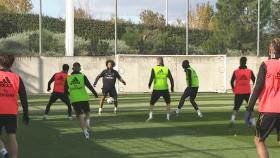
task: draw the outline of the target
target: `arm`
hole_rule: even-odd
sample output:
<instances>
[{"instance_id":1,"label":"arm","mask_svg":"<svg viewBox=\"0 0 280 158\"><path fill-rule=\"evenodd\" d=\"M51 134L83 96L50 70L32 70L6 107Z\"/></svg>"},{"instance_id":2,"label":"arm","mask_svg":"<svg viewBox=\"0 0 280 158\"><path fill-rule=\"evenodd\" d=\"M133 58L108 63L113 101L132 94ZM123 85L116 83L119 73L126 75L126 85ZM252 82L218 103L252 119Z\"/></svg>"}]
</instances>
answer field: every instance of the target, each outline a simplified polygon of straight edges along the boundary
<instances>
[{"instance_id":1,"label":"arm","mask_svg":"<svg viewBox=\"0 0 280 158\"><path fill-rule=\"evenodd\" d=\"M105 70L103 71L97 76L93 85L95 87L96 86L98 81L99 81L100 78L104 77L104 74Z\"/></svg>"},{"instance_id":2,"label":"arm","mask_svg":"<svg viewBox=\"0 0 280 158\"><path fill-rule=\"evenodd\" d=\"M251 73L251 79L253 83L254 85L255 83L255 81L256 79L254 74L252 70Z\"/></svg>"},{"instance_id":3,"label":"arm","mask_svg":"<svg viewBox=\"0 0 280 158\"><path fill-rule=\"evenodd\" d=\"M95 91L87 77L85 75L84 80L86 81L84 81L87 88L91 91L93 95L97 98L98 96L97 92Z\"/></svg>"},{"instance_id":4,"label":"arm","mask_svg":"<svg viewBox=\"0 0 280 158\"><path fill-rule=\"evenodd\" d=\"M19 95L23 110L23 121L27 124L29 123L29 119L28 108L28 104L26 91L25 86L21 78L20 77L19 90Z\"/></svg>"},{"instance_id":5,"label":"arm","mask_svg":"<svg viewBox=\"0 0 280 158\"><path fill-rule=\"evenodd\" d=\"M155 77L154 70L152 68L150 78L148 86L150 88Z\"/></svg>"},{"instance_id":6,"label":"arm","mask_svg":"<svg viewBox=\"0 0 280 158\"><path fill-rule=\"evenodd\" d=\"M168 77L170 81L171 85L171 91L174 92L174 80L170 70L168 70Z\"/></svg>"},{"instance_id":7,"label":"arm","mask_svg":"<svg viewBox=\"0 0 280 158\"><path fill-rule=\"evenodd\" d=\"M257 100L263 89L265 82L266 71L266 67L264 63L260 66L260 67L256 83L254 89L254 90L250 98L248 108L247 106L247 111L253 111L255 105Z\"/></svg>"},{"instance_id":8,"label":"arm","mask_svg":"<svg viewBox=\"0 0 280 158\"><path fill-rule=\"evenodd\" d=\"M67 80L65 81L64 90L65 94L69 95L69 90L67 89L69 89L68 85Z\"/></svg>"},{"instance_id":9,"label":"arm","mask_svg":"<svg viewBox=\"0 0 280 158\"><path fill-rule=\"evenodd\" d=\"M188 83L189 87L192 87L192 81L191 72L192 74L191 70L188 69L186 70L187 74Z\"/></svg>"},{"instance_id":10,"label":"arm","mask_svg":"<svg viewBox=\"0 0 280 158\"><path fill-rule=\"evenodd\" d=\"M47 91L50 91L51 89L51 85L54 81L55 79L55 75L53 75L51 79L50 79L48 83L48 87Z\"/></svg>"},{"instance_id":11,"label":"arm","mask_svg":"<svg viewBox=\"0 0 280 158\"><path fill-rule=\"evenodd\" d=\"M234 91L234 83L236 78L235 73L235 72L234 70L231 80L231 86Z\"/></svg>"},{"instance_id":12,"label":"arm","mask_svg":"<svg viewBox=\"0 0 280 158\"><path fill-rule=\"evenodd\" d=\"M120 82L122 82L125 86L126 84L126 83L117 71L116 72L116 76Z\"/></svg>"}]
</instances>

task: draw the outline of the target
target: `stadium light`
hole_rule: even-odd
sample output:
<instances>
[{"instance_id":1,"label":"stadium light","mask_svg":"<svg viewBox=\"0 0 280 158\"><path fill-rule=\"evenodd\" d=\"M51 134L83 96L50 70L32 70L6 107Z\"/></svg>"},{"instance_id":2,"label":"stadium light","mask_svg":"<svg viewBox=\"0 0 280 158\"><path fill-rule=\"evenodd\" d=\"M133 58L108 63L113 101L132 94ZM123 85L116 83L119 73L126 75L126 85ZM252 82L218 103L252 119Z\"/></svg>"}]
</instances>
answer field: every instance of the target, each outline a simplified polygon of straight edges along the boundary
<instances>
[{"instance_id":1,"label":"stadium light","mask_svg":"<svg viewBox=\"0 0 280 158\"><path fill-rule=\"evenodd\" d=\"M190 54L188 52L189 44L188 39L189 41L189 33L188 35L189 27L189 0L187 0L187 4L186 19L186 55Z\"/></svg>"},{"instance_id":2,"label":"stadium light","mask_svg":"<svg viewBox=\"0 0 280 158\"><path fill-rule=\"evenodd\" d=\"M40 0L39 5L40 5L39 8L39 56L43 55L42 54L42 0Z\"/></svg>"},{"instance_id":3,"label":"stadium light","mask_svg":"<svg viewBox=\"0 0 280 158\"><path fill-rule=\"evenodd\" d=\"M65 0L66 8L66 15L65 38L65 44L66 56L74 56L74 0Z\"/></svg>"},{"instance_id":4,"label":"stadium light","mask_svg":"<svg viewBox=\"0 0 280 158\"><path fill-rule=\"evenodd\" d=\"M258 0L258 19L257 34L257 56L261 55L260 54L260 0Z\"/></svg>"},{"instance_id":5,"label":"stadium light","mask_svg":"<svg viewBox=\"0 0 280 158\"><path fill-rule=\"evenodd\" d=\"M118 0L115 0L115 49L114 47L115 51L115 57L117 54L117 43L118 45L117 40L117 20L118 12L117 14L118 10Z\"/></svg>"},{"instance_id":6,"label":"stadium light","mask_svg":"<svg viewBox=\"0 0 280 158\"><path fill-rule=\"evenodd\" d=\"M166 26L168 26L168 8L169 10L168 5L168 0L166 0Z\"/></svg>"}]
</instances>

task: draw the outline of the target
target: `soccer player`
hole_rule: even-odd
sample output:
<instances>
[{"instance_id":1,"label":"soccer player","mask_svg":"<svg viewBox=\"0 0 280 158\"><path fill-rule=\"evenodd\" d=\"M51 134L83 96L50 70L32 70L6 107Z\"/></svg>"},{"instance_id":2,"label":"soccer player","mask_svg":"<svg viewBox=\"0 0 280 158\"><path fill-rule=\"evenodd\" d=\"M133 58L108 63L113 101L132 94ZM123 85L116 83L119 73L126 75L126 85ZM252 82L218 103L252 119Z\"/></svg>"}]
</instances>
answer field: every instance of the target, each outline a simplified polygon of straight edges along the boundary
<instances>
[{"instance_id":1,"label":"soccer player","mask_svg":"<svg viewBox=\"0 0 280 158\"><path fill-rule=\"evenodd\" d=\"M115 107L114 109L114 113L117 114L118 100L118 95L115 87L116 79L117 79L125 85L126 85L126 83L119 74L118 71L117 71L113 69L115 66L115 62L112 60L107 60L106 63L106 67L108 67L104 70L97 76L93 86L96 87L97 84L99 79L102 78L103 78L102 97L101 95L99 110L98 112L100 116L101 115L104 103L105 100L108 95L113 98L114 101L113 102Z\"/></svg>"},{"instance_id":2,"label":"soccer player","mask_svg":"<svg viewBox=\"0 0 280 158\"><path fill-rule=\"evenodd\" d=\"M8 152L1 137L0 142L0 152L4 158L17 158L18 146L16 136L17 125L18 109L18 97L19 95L23 110L23 122L27 125L29 122L28 105L26 91L23 82L19 76L11 71L11 68L15 60L14 56L10 55L2 54L0 57L0 133L2 138L2 128L5 128L9 138L10 142L10 155Z\"/></svg>"},{"instance_id":3,"label":"soccer player","mask_svg":"<svg viewBox=\"0 0 280 158\"><path fill-rule=\"evenodd\" d=\"M258 108L259 114L259 118L256 125L255 142L257 152L260 158L268 158L269 154L267 148L265 144L266 139L275 127L278 131L280 128L280 38L276 38L271 41L269 50L270 59L263 62L260 67L253 93L252 93L247 110L245 117L246 124L251 124L250 120L253 110L255 103L259 97L259 104Z\"/></svg>"},{"instance_id":4,"label":"soccer player","mask_svg":"<svg viewBox=\"0 0 280 158\"><path fill-rule=\"evenodd\" d=\"M80 72L81 70L81 65L77 62L73 64L73 71L69 77L68 75L65 85L65 91L69 90L70 98L72 104L77 116L78 117L80 122L80 126L84 135L86 139L89 139L91 130L90 123L90 113L89 96L86 90L86 87L91 91L93 95L97 98L98 96L96 92L85 75Z\"/></svg>"},{"instance_id":5,"label":"soccer player","mask_svg":"<svg viewBox=\"0 0 280 158\"><path fill-rule=\"evenodd\" d=\"M186 98L190 97L190 102L196 111L198 115L198 116L202 118L203 116L201 112L198 107L197 102L196 104L195 99L197 95L199 87L199 80L198 76L196 72L190 65L188 60L184 60L182 63L182 66L186 73L187 87L184 92L184 93L181 97L179 104L175 112L177 115L177 116L179 115L179 111L183 106L186 99Z\"/></svg>"},{"instance_id":6,"label":"soccer player","mask_svg":"<svg viewBox=\"0 0 280 158\"><path fill-rule=\"evenodd\" d=\"M65 103L67 105L68 109L68 116L71 121L72 119L72 109L70 101L67 93L66 93L64 88L65 82L67 78L69 69L69 65L68 64L64 64L62 68L62 71L60 72L55 73L49 81L48 83L48 87L47 91L50 91L51 89L51 85L54 81L54 88L49 100L49 102L46 107L43 119L47 119L50 108L52 104L56 102L57 99L59 99Z\"/></svg>"},{"instance_id":7,"label":"soccer player","mask_svg":"<svg viewBox=\"0 0 280 158\"><path fill-rule=\"evenodd\" d=\"M151 94L150 106L149 110L150 110L148 119L146 120L149 121L153 119L153 111L155 103L156 103L161 96L163 97L167 106L166 110L167 112L167 116L166 118L169 122L170 118L170 108L171 99L169 91L168 80L169 78L171 85L171 92L174 92L174 81L171 72L168 67L164 66L164 61L162 57L158 57L157 60L157 66L154 67L151 72L150 80L148 86L150 89L152 84L154 81L152 96Z\"/></svg>"},{"instance_id":8,"label":"soccer player","mask_svg":"<svg viewBox=\"0 0 280 158\"><path fill-rule=\"evenodd\" d=\"M246 65L247 61L247 58L245 57L241 57L240 60L240 64L239 68L234 71L231 80L231 86L233 90L235 96L234 97L234 106L230 122L230 126L231 125L235 124L236 120L236 116L244 100L248 103L251 93L251 88L250 83L251 79L254 84L255 82L255 76L252 70L248 69ZM254 120L252 117L252 123L255 124L253 120Z\"/></svg>"}]
</instances>

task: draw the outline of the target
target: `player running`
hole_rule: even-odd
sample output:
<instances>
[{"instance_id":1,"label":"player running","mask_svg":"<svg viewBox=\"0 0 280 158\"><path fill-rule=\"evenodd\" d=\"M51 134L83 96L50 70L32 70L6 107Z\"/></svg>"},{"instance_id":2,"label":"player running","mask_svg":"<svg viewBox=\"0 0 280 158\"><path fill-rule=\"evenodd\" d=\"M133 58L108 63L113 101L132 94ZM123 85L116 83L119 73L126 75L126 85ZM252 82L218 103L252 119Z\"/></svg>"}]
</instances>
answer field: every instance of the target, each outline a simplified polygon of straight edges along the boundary
<instances>
[{"instance_id":1,"label":"player running","mask_svg":"<svg viewBox=\"0 0 280 158\"><path fill-rule=\"evenodd\" d=\"M65 84L65 91L69 90L70 98L72 104L77 116L78 117L80 122L80 126L86 139L90 139L90 133L91 129L90 124L90 113L89 96L86 90L86 87L91 91L93 95L97 98L98 96L96 92L85 75L80 72L81 70L81 65L77 62L73 64L73 71L70 76L67 77L67 80Z\"/></svg>"},{"instance_id":2,"label":"player running","mask_svg":"<svg viewBox=\"0 0 280 158\"><path fill-rule=\"evenodd\" d=\"M26 92L24 84L20 77L15 73L12 72L11 69L15 59L13 55L5 55L1 54L0 57L0 132L1 136L0 143L0 152L4 158L17 158L18 146L16 136L17 125L18 107L18 97L19 95L23 110L23 122L27 125L29 122L28 105ZM10 142L10 152L11 150L10 156L3 142L2 137L2 128L4 127L8 135Z\"/></svg>"},{"instance_id":3,"label":"player running","mask_svg":"<svg viewBox=\"0 0 280 158\"><path fill-rule=\"evenodd\" d=\"M234 97L234 106L230 122L230 125L234 125L236 121L236 116L244 100L248 103L251 93L251 88L250 83L251 79L254 85L255 81L255 76L252 70L248 69L246 65L247 61L247 58L245 57L241 57L240 60L240 67L234 71L231 80L231 86L233 90L235 96ZM252 121L253 125L255 125L253 117L251 121Z\"/></svg>"},{"instance_id":4,"label":"player running","mask_svg":"<svg viewBox=\"0 0 280 158\"><path fill-rule=\"evenodd\" d=\"M54 81L54 88L49 100L49 102L46 107L43 119L47 119L48 118L48 114L50 110L51 105L56 102L57 99L59 99L65 103L67 105L68 109L68 116L71 121L72 119L72 109L70 101L67 93L66 93L64 88L65 82L67 78L69 69L69 65L68 64L64 64L62 68L62 71L54 74L48 83L48 87L47 91L50 91L51 89L51 85Z\"/></svg>"},{"instance_id":5,"label":"player running","mask_svg":"<svg viewBox=\"0 0 280 158\"><path fill-rule=\"evenodd\" d=\"M153 118L153 111L155 103L156 103L161 96L163 97L165 101L167 106L166 110L167 112L167 116L166 118L169 122L170 118L170 111L171 105L170 107L171 100L170 96L168 83L167 79L169 79L171 84L171 92L174 92L174 81L171 72L168 67L164 66L164 62L162 57L158 57L157 60L157 66L154 67L151 72L150 80L148 85L149 89L154 81L152 96L151 94L151 96L149 112L149 116L147 120L148 121L152 120Z\"/></svg>"},{"instance_id":6,"label":"player running","mask_svg":"<svg viewBox=\"0 0 280 158\"><path fill-rule=\"evenodd\" d=\"M255 103L259 97L259 104L258 108L259 114L259 118L257 122L256 128L255 141L257 152L260 158L268 158L269 154L265 142L266 139L275 127L279 132L280 126L280 38L276 38L271 41L269 55L270 55L270 59L262 63L260 67L255 86L254 90L250 99L245 118L246 123L249 124L251 123L250 120L253 110Z\"/></svg>"},{"instance_id":7,"label":"player running","mask_svg":"<svg viewBox=\"0 0 280 158\"><path fill-rule=\"evenodd\" d=\"M183 106L186 99L186 98L190 97L190 102L196 111L199 117L202 118L203 116L201 112L198 107L197 102L196 104L195 99L197 95L199 87L199 79L197 74L195 70L189 65L189 61L188 60L184 60L182 63L182 66L186 73L187 87L184 92L184 93L181 97L179 104L175 111L176 114L179 115L179 111Z\"/></svg>"},{"instance_id":8,"label":"player running","mask_svg":"<svg viewBox=\"0 0 280 158\"><path fill-rule=\"evenodd\" d=\"M118 95L115 87L116 79L117 79L125 85L126 85L126 83L119 74L118 71L117 71L113 69L115 66L115 62L112 60L107 60L106 62L106 66L107 68L100 73L96 78L93 86L96 87L97 84L99 79L102 78L103 78L102 96L101 95L99 110L98 112L100 116L102 113L104 102L106 98L108 95L113 98L113 102L115 107L114 109L114 113L117 114L118 100Z\"/></svg>"}]
</instances>

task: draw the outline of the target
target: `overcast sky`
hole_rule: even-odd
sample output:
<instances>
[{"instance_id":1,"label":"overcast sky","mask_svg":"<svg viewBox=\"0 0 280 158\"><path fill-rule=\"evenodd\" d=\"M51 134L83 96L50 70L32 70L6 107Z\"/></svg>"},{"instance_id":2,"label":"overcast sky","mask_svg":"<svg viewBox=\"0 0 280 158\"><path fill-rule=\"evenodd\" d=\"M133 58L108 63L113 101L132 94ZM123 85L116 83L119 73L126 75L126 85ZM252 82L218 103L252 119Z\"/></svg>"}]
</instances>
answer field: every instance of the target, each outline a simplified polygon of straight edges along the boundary
<instances>
[{"instance_id":1,"label":"overcast sky","mask_svg":"<svg viewBox=\"0 0 280 158\"><path fill-rule=\"evenodd\" d=\"M149 9L162 14L165 14L165 0L118 0L118 16L125 19L130 19L135 22L139 22L139 14L145 9ZM91 15L96 19L108 19L113 16L115 11L114 7L115 3L115 0L76 0L75 6L82 6L82 8L85 8L90 11ZM58 17L65 18L65 0L42 0L43 6L43 14L49 16L54 17ZM186 17L187 4L187 0L169 0L169 22L171 23L179 19L184 21ZM213 6L215 6L216 0L190 0L190 9L194 9L197 4L202 3L206 3L210 1ZM34 9L33 10L34 14L39 12L39 0L32 0Z\"/></svg>"}]
</instances>

